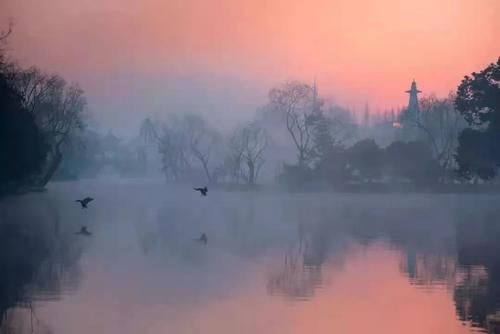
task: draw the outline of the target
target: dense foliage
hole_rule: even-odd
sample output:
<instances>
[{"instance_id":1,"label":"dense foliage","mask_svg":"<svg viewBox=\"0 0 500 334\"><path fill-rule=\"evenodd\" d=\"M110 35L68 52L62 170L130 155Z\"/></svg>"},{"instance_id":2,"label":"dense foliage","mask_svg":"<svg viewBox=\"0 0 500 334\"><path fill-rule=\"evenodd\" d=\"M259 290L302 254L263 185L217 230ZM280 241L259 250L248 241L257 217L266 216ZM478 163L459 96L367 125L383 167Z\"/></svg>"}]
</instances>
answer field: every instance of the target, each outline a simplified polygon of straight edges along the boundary
<instances>
[{"instance_id":1,"label":"dense foliage","mask_svg":"<svg viewBox=\"0 0 500 334\"><path fill-rule=\"evenodd\" d=\"M459 147L457 152L458 170L460 175L467 178L478 177L482 179L490 179L497 175L500 164L500 57L497 62L491 64L478 73L473 73L469 76L465 76L458 88L455 103L457 108L472 128L464 130L459 137Z\"/></svg>"}]
</instances>

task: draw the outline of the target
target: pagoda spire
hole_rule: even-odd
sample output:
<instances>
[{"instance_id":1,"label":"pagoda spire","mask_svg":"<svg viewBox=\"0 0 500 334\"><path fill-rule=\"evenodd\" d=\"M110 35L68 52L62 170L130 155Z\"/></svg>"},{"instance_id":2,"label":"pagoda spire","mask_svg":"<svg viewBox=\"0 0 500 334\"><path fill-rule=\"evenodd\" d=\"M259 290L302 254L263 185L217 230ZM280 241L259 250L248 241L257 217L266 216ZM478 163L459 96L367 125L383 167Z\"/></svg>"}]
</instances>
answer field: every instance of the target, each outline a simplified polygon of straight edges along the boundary
<instances>
[{"instance_id":1,"label":"pagoda spire","mask_svg":"<svg viewBox=\"0 0 500 334\"><path fill-rule=\"evenodd\" d=\"M411 84L411 89L406 91L409 95L408 112L413 115L417 116L419 112L418 99L418 94L422 92L421 91L417 89L417 85L414 79Z\"/></svg>"}]
</instances>

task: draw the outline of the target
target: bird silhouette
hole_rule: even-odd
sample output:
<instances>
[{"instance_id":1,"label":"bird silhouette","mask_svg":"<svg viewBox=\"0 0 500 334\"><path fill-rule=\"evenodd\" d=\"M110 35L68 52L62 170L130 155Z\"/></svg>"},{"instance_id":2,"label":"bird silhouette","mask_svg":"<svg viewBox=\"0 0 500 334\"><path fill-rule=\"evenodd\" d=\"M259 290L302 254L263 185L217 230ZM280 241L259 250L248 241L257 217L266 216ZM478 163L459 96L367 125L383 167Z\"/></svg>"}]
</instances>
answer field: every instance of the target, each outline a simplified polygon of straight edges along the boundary
<instances>
[{"instance_id":1,"label":"bird silhouette","mask_svg":"<svg viewBox=\"0 0 500 334\"><path fill-rule=\"evenodd\" d=\"M200 242L206 244L207 244L208 240L206 234L204 233L202 233L200 237L197 239L194 240Z\"/></svg>"},{"instance_id":2,"label":"bird silhouette","mask_svg":"<svg viewBox=\"0 0 500 334\"><path fill-rule=\"evenodd\" d=\"M77 200L74 202L79 202L81 204L81 208L83 209L89 207L87 206L91 201L95 200L94 199L90 197L87 197L82 200Z\"/></svg>"},{"instance_id":3,"label":"bird silhouette","mask_svg":"<svg viewBox=\"0 0 500 334\"><path fill-rule=\"evenodd\" d=\"M79 232L75 233L78 235L88 236L92 235L92 233L88 231L86 226L82 226Z\"/></svg>"},{"instance_id":4,"label":"bird silhouette","mask_svg":"<svg viewBox=\"0 0 500 334\"><path fill-rule=\"evenodd\" d=\"M193 188L193 190L198 191L199 191L202 196L207 196L208 189L206 186L202 188Z\"/></svg>"}]
</instances>

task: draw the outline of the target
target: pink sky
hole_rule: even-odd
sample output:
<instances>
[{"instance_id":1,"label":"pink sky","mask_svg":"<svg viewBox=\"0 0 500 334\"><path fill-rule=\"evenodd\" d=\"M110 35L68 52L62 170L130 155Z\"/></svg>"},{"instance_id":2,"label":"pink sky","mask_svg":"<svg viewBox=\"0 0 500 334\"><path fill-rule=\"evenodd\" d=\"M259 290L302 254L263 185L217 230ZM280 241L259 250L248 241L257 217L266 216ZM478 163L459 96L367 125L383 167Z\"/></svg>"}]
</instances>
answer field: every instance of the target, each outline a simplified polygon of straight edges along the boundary
<instances>
[{"instance_id":1,"label":"pink sky","mask_svg":"<svg viewBox=\"0 0 500 334\"><path fill-rule=\"evenodd\" d=\"M16 24L14 35L9 45L12 54L26 64L34 64L80 82L89 94L89 99L100 109L120 110L132 105L136 109L142 106L141 100L154 101L145 107L160 110L169 106L190 104L195 110L210 105L212 109L230 111L252 109L265 102L267 91L274 85L288 79L317 80L322 93L342 104L360 109L368 102L374 110L405 105L407 100L404 91L415 77L423 93L445 94L456 87L464 75L480 69L500 56L500 0L278 0L62 0L2 0L0 6L0 21L12 16ZM193 81L197 86L195 91L188 90ZM231 94L227 103L224 94Z\"/></svg>"}]
</instances>

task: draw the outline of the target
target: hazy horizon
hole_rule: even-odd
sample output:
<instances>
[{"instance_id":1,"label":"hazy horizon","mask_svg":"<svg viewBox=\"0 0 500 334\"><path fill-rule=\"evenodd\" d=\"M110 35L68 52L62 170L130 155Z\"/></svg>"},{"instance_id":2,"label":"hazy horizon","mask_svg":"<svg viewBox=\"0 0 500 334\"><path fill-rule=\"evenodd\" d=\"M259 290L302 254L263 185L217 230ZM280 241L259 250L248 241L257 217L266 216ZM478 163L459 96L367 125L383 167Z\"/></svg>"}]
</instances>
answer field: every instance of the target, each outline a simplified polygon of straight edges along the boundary
<instances>
[{"instance_id":1,"label":"hazy horizon","mask_svg":"<svg viewBox=\"0 0 500 334\"><path fill-rule=\"evenodd\" d=\"M0 273L0 334L257 333L338 333L353 334L500 333L500 136L500 0L0 0Z\"/></svg>"},{"instance_id":2,"label":"hazy horizon","mask_svg":"<svg viewBox=\"0 0 500 334\"><path fill-rule=\"evenodd\" d=\"M433 93L444 95L456 88L463 76L494 61L500 53L500 44L493 39L500 31L500 2L495 0L469 1L436 1L403 2L392 0L375 1L315 0L306 4L298 1L172 1L92 0L73 2L59 0L37 1L3 0L0 6L0 21L4 27L10 17L16 25L8 45L9 54L24 65L35 65L45 70L58 73L69 80L79 82L86 92L91 110L104 128L110 127L119 132L135 131L140 120L147 115L172 111L195 111L203 114L222 127L231 127L241 120L251 118L256 108L265 103L269 89L285 80L296 79L311 82L316 79L322 95L360 113L368 102L372 112L407 105L407 96L404 92L414 78L425 95Z\"/></svg>"}]
</instances>

